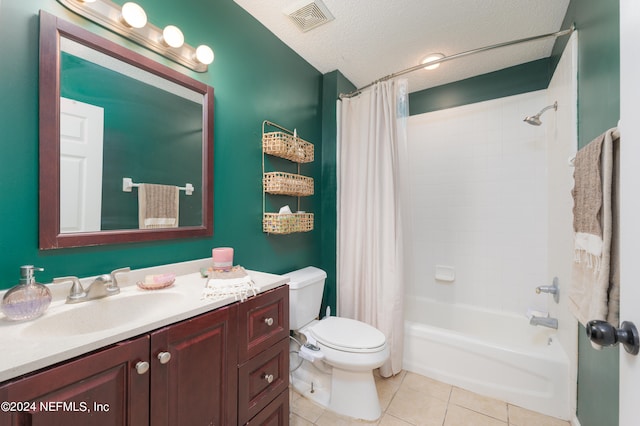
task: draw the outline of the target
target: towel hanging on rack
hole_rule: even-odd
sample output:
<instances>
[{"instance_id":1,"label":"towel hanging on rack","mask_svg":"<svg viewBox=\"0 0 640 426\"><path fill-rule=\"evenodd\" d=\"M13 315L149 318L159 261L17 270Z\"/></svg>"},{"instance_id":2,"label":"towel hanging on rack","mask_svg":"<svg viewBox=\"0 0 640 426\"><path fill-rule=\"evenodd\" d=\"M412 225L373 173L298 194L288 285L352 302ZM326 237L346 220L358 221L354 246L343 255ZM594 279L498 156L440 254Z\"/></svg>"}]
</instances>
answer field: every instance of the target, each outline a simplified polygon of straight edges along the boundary
<instances>
[{"instance_id":1,"label":"towel hanging on rack","mask_svg":"<svg viewBox=\"0 0 640 426\"><path fill-rule=\"evenodd\" d=\"M616 128L612 128L595 139L578 152L575 158L574 187L572 194L574 201L574 259L571 282L568 294L570 310L583 325L594 319L605 320L616 325L619 320L619 268L618 245L618 201L617 197L618 175L618 150L616 141L620 138Z\"/></svg>"},{"instance_id":2,"label":"towel hanging on rack","mask_svg":"<svg viewBox=\"0 0 640 426\"><path fill-rule=\"evenodd\" d=\"M134 183L131 178L127 177L123 177L122 182L122 192L132 192L132 188L136 188L140 186L140 183ZM192 195L195 189L191 183L186 183L184 187L178 187L179 190L184 191L186 195Z\"/></svg>"},{"instance_id":3,"label":"towel hanging on rack","mask_svg":"<svg viewBox=\"0 0 640 426\"><path fill-rule=\"evenodd\" d=\"M179 187L170 185L144 184L139 184L138 190L139 218L139 229L177 228L179 221Z\"/></svg>"}]
</instances>

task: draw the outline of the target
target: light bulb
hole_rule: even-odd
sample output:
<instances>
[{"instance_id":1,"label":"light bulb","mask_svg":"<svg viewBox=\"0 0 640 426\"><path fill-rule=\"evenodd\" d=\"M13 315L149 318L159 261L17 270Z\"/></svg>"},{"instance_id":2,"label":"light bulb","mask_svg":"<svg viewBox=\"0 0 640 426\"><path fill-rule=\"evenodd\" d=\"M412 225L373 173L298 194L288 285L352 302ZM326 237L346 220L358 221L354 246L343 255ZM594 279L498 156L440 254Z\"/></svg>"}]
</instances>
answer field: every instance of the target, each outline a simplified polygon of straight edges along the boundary
<instances>
[{"instance_id":1,"label":"light bulb","mask_svg":"<svg viewBox=\"0 0 640 426\"><path fill-rule=\"evenodd\" d=\"M184 43L184 36L181 30L177 27L172 25L168 25L163 29L162 38L163 42L170 47L177 48L181 47Z\"/></svg>"},{"instance_id":2,"label":"light bulb","mask_svg":"<svg viewBox=\"0 0 640 426\"><path fill-rule=\"evenodd\" d=\"M440 53L436 53L428 55L425 59L423 59L420 63L425 64L444 58L444 55ZM433 70L439 67L441 63L439 63L428 66L425 66L424 69L429 70Z\"/></svg>"},{"instance_id":3,"label":"light bulb","mask_svg":"<svg viewBox=\"0 0 640 426\"><path fill-rule=\"evenodd\" d=\"M145 12L142 7L135 3L131 2L126 2L128 3L123 4L121 13L122 19L127 26L134 28L142 28L146 25L147 21L147 17Z\"/></svg>"},{"instance_id":4,"label":"light bulb","mask_svg":"<svg viewBox=\"0 0 640 426\"><path fill-rule=\"evenodd\" d=\"M196 59L200 62L206 65L210 64L213 62L214 58L214 53L211 48L205 45L201 45L197 47L196 52Z\"/></svg>"}]
</instances>

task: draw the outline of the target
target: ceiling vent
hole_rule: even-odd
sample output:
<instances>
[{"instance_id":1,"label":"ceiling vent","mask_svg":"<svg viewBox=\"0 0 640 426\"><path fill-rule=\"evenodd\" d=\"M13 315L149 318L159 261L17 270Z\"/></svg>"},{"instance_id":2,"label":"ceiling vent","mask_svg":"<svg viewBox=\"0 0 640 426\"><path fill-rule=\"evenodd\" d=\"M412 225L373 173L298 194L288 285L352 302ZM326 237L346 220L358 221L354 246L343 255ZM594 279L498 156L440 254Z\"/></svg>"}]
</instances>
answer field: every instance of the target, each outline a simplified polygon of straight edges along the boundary
<instances>
[{"instance_id":1,"label":"ceiling vent","mask_svg":"<svg viewBox=\"0 0 640 426\"><path fill-rule=\"evenodd\" d=\"M334 17L330 12L324 3L320 0L305 0L299 2L284 10L284 12L298 27L302 32L306 32L330 21L334 19Z\"/></svg>"}]
</instances>

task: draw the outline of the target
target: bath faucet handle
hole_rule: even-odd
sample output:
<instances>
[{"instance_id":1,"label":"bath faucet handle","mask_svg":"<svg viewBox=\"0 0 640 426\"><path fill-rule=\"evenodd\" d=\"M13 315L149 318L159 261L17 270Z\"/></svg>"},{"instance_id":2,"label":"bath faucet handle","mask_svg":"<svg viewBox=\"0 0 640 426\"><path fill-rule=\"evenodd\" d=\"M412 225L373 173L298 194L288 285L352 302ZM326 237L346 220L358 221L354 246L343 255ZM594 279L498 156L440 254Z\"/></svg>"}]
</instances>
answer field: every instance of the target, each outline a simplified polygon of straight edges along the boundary
<instances>
[{"instance_id":1,"label":"bath faucet handle","mask_svg":"<svg viewBox=\"0 0 640 426\"><path fill-rule=\"evenodd\" d=\"M57 284L61 283L72 282L69 295L67 297L67 303L73 303L77 302L86 298L86 293L82 285L77 277L73 276L68 276L66 277L59 277L53 279L52 283Z\"/></svg>"},{"instance_id":2,"label":"bath faucet handle","mask_svg":"<svg viewBox=\"0 0 640 426\"><path fill-rule=\"evenodd\" d=\"M557 304L559 301L559 294L558 277L554 277L553 281L551 286L538 286L535 291L536 291L536 294L544 293L548 293L553 295L554 300Z\"/></svg>"},{"instance_id":3,"label":"bath faucet handle","mask_svg":"<svg viewBox=\"0 0 640 426\"><path fill-rule=\"evenodd\" d=\"M123 267L125 268L121 268L114 270L110 273L112 284L110 287L114 289L117 288L119 289L119 285L117 279L117 275L122 273L129 272L131 271L130 267Z\"/></svg>"}]
</instances>

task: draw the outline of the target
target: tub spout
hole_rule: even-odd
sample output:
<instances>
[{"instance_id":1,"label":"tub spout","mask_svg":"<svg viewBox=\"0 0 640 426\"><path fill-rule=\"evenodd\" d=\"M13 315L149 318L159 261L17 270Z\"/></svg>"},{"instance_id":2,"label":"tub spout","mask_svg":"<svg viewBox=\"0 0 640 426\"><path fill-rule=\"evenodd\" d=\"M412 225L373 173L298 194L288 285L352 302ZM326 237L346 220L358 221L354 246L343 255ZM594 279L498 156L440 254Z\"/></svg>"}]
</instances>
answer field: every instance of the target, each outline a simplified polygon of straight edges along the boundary
<instances>
[{"instance_id":1,"label":"tub spout","mask_svg":"<svg viewBox=\"0 0 640 426\"><path fill-rule=\"evenodd\" d=\"M533 325L537 326L538 325L555 329L559 328L558 327L558 321L556 318L542 317L532 316L530 319L530 324Z\"/></svg>"}]
</instances>

